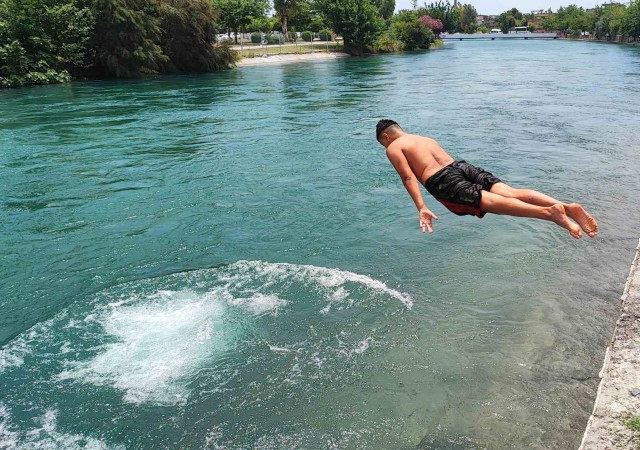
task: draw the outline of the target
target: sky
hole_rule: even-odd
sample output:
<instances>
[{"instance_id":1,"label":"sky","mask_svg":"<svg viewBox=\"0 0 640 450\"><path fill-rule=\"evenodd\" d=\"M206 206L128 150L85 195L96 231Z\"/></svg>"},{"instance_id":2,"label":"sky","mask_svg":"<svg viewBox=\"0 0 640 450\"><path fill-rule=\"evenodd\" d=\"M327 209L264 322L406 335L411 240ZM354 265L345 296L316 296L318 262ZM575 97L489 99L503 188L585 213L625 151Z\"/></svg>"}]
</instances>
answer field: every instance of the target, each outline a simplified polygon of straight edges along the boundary
<instances>
[{"instance_id":1,"label":"sky","mask_svg":"<svg viewBox=\"0 0 640 450\"><path fill-rule=\"evenodd\" d=\"M561 6L566 6L570 4L575 4L585 8L590 8L603 3L608 3L608 1L602 0L589 0L585 1L575 0L460 0L460 3L470 3L475 7L479 14L484 14L488 15L499 14L511 8L516 7L519 11L527 13L536 10L552 8L554 12ZM396 0L396 9L411 9L411 0ZM423 6L425 0L418 0L418 6ZM431 3L431 0L426 0L427 3ZM452 5L454 0L449 0Z\"/></svg>"}]
</instances>

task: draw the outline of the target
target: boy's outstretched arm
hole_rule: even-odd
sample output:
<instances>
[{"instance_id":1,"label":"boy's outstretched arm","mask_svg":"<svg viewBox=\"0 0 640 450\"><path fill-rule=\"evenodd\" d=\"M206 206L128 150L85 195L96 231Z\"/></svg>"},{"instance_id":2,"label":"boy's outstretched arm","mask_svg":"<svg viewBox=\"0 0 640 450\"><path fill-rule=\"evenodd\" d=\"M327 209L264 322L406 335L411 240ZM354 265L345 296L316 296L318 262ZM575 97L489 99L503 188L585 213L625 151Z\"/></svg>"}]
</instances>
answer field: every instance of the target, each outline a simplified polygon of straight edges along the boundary
<instances>
[{"instance_id":1,"label":"boy's outstretched arm","mask_svg":"<svg viewBox=\"0 0 640 450\"><path fill-rule=\"evenodd\" d=\"M428 229L429 233L433 233L433 227L432 220L439 218L427 208L422 196L418 182L404 155L400 149L392 149L388 148L386 153L388 158L402 179L403 183L419 212L419 217L420 227L424 234Z\"/></svg>"}]
</instances>

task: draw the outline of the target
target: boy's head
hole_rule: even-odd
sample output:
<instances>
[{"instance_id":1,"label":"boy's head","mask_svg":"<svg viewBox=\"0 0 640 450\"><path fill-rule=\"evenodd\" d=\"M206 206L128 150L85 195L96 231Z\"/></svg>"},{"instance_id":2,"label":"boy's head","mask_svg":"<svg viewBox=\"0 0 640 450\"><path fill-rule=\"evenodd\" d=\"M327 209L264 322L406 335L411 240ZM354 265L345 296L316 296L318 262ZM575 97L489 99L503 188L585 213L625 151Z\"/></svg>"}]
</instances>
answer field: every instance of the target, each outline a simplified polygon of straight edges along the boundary
<instances>
[{"instance_id":1,"label":"boy's head","mask_svg":"<svg viewBox=\"0 0 640 450\"><path fill-rule=\"evenodd\" d=\"M384 119L379 121L376 127L376 138L383 146L388 147L402 132L402 130L398 123L392 120Z\"/></svg>"}]
</instances>

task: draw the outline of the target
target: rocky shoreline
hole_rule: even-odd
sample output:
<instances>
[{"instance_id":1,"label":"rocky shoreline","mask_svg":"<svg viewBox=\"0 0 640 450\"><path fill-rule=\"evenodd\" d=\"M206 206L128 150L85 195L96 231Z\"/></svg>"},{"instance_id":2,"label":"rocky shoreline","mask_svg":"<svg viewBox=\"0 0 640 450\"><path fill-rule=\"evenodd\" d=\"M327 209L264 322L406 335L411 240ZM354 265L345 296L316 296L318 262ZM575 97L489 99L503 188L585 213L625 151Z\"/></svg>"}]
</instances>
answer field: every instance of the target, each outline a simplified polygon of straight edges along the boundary
<instances>
[{"instance_id":1,"label":"rocky shoreline","mask_svg":"<svg viewBox=\"0 0 640 450\"><path fill-rule=\"evenodd\" d=\"M621 316L617 323L613 338L606 352L604 364L600 374L601 381L592 414L590 418L579 450L640 449L640 269L640 242L622 295Z\"/></svg>"}]
</instances>

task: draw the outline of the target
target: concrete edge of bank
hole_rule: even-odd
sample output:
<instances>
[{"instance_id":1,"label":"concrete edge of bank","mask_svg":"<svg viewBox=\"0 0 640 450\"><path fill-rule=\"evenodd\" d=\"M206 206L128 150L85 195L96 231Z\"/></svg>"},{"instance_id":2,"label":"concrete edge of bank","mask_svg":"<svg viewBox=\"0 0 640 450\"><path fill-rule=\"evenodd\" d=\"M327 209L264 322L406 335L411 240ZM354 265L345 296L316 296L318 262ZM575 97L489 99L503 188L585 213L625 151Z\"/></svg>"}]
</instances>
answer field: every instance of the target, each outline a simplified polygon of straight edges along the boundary
<instances>
[{"instance_id":1,"label":"concrete edge of bank","mask_svg":"<svg viewBox=\"0 0 640 450\"><path fill-rule=\"evenodd\" d=\"M268 65L290 63L294 62L313 61L329 60L349 57L349 54L338 52L314 52L316 53L294 54L279 54L250 58L246 58L242 59L237 63L237 67L255 66Z\"/></svg>"},{"instance_id":2,"label":"concrete edge of bank","mask_svg":"<svg viewBox=\"0 0 640 450\"><path fill-rule=\"evenodd\" d=\"M606 351L604 363L599 375L601 379L592 414L588 421L579 450L640 449L640 432L628 427L631 418L640 416L640 269L640 241L621 297L621 314L616 326L612 340Z\"/></svg>"}]
</instances>

